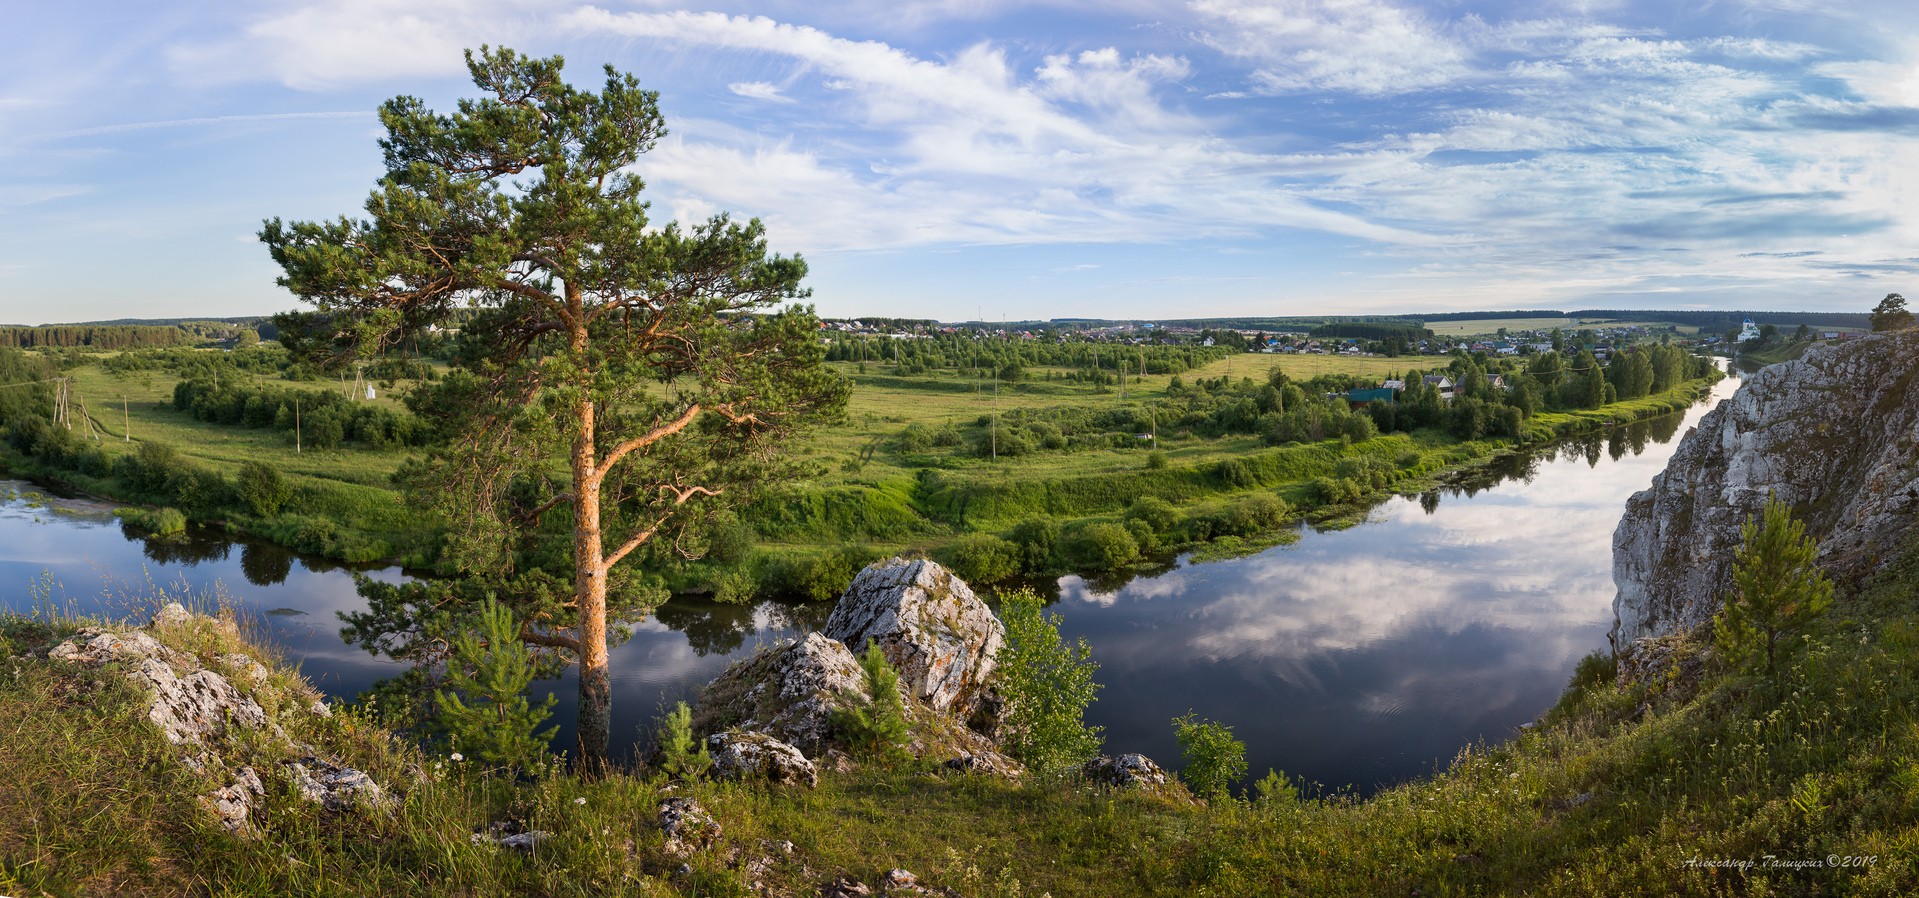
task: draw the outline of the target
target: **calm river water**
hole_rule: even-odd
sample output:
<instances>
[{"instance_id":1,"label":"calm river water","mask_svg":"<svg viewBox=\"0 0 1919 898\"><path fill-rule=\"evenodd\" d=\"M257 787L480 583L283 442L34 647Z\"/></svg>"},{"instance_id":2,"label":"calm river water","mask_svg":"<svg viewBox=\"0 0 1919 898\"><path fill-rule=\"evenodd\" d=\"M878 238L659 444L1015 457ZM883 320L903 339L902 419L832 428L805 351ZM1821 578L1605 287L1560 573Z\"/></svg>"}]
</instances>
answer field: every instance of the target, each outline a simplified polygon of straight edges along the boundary
<instances>
[{"instance_id":1,"label":"calm river water","mask_svg":"<svg viewBox=\"0 0 1919 898\"><path fill-rule=\"evenodd\" d=\"M1186 564L1105 592L1074 576L1059 582L1063 633L1091 644L1103 690L1088 716L1106 729L1109 752L1140 751L1173 766L1179 760L1169 721L1189 711L1230 725L1245 743L1254 778L1270 767L1330 787L1350 786L1362 793L1432 771L1472 742L1502 740L1553 704L1581 656L1603 648L1611 619L1611 535L1627 499L1663 468L1677 436L1738 385L1731 378L1694 409L1507 460L1476 483L1384 502L1363 525L1335 532L1307 532L1296 544L1229 561ZM326 693L346 699L401 668L341 642L337 613L361 607L348 570L266 545L200 535L174 543L132 537L102 508L37 500L26 483L0 482L0 601L15 611L46 607L85 613L145 613L156 586L174 594L221 591ZM692 697L734 657L823 624L831 603L729 606L683 596L670 601L610 655L616 689L614 734L630 745L663 707ZM549 685L561 697L559 746L572 746L572 677ZM378 569L371 576L397 580L399 569Z\"/></svg>"}]
</instances>

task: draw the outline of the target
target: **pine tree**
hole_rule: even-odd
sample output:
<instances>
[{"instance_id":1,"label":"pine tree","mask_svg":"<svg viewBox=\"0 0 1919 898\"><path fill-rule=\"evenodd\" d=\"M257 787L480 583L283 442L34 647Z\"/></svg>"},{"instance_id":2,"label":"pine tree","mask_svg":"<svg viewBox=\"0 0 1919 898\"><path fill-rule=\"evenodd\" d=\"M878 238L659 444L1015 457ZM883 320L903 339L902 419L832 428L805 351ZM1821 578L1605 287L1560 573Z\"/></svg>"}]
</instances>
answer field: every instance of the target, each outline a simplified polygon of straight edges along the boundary
<instances>
[{"instance_id":1,"label":"pine tree","mask_svg":"<svg viewBox=\"0 0 1919 898\"><path fill-rule=\"evenodd\" d=\"M1763 673L1770 678L1776 673L1778 644L1782 638L1805 630L1831 604L1833 587L1816 565L1817 542L1806 534L1804 523L1793 518L1787 505L1769 496L1760 521L1756 522L1749 516L1742 528L1742 544L1735 560L1733 588L1715 622L1715 643L1722 655L1734 666L1751 671L1763 660Z\"/></svg>"},{"instance_id":2,"label":"pine tree","mask_svg":"<svg viewBox=\"0 0 1919 898\"><path fill-rule=\"evenodd\" d=\"M545 757L554 728L538 730L558 700L550 694L537 708L528 701L525 692L538 668L519 636L520 628L509 609L489 598L480 605L476 629L464 629L453 638L447 665L447 687L436 694L441 724L452 737L457 748L465 749L488 764L524 770L537 767Z\"/></svg>"}]
</instances>

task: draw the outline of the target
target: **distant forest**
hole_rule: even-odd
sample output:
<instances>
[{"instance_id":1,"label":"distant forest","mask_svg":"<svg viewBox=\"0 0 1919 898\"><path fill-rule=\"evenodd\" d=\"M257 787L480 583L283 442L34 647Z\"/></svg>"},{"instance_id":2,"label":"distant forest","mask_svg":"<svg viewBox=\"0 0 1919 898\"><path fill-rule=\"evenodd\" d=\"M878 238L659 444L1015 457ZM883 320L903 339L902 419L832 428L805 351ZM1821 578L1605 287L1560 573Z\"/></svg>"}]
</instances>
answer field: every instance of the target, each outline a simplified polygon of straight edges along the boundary
<instances>
[{"instance_id":1,"label":"distant forest","mask_svg":"<svg viewBox=\"0 0 1919 898\"><path fill-rule=\"evenodd\" d=\"M85 348L113 350L175 346L191 340L189 333L177 326L131 325L53 325L37 327L0 327L0 347L19 348Z\"/></svg>"}]
</instances>

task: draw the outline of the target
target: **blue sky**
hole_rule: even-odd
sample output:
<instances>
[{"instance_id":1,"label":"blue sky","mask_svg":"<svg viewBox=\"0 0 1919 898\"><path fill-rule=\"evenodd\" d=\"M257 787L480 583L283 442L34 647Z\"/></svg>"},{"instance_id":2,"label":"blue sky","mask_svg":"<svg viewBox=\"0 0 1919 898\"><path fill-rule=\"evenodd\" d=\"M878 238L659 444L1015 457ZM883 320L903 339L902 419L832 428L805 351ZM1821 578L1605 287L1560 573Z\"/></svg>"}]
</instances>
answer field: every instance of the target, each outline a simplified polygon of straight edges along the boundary
<instances>
[{"instance_id":1,"label":"blue sky","mask_svg":"<svg viewBox=\"0 0 1919 898\"><path fill-rule=\"evenodd\" d=\"M356 213L380 171L375 107L390 95L413 94L442 109L470 93L460 50L485 43L566 56L573 79L591 86L610 62L659 91L671 134L640 163L658 218L701 219L719 210L766 220L774 249L806 256L820 313L947 318L1172 317L1576 307L1866 310L1888 292L1914 292L1919 259L1919 11L1911 2L1386 2L1382 0L1107 0L673 4L536 0L271 0L17 4L0 52L0 323L267 313L295 306L254 235L263 217L318 218Z\"/></svg>"}]
</instances>

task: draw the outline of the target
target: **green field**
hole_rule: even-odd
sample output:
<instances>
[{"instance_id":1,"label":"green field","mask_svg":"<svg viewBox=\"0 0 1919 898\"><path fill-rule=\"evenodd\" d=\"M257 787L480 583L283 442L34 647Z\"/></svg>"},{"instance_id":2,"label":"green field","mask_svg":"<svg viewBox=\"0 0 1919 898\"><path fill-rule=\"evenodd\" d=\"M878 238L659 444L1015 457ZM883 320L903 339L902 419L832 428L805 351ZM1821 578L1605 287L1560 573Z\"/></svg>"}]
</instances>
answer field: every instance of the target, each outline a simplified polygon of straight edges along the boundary
<instances>
[{"instance_id":1,"label":"green field","mask_svg":"<svg viewBox=\"0 0 1919 898\"><path fill-rule=\"evenodd\" d=\"M1574 318L1551 318L1469 319L1426 322L1425 326L1438 336L1448 337L1495 335L1501 327L1511 332L1535 330L1545 331L1556 327L1569 328L1573 326Z\"/></svg>"},{"instance_id":2,"label":"green field","mask_svg":"<svg viewBox=\"0 0 1919 898\"><path fill-rule=\"evenodd\" d=\"M811 471L739 512L748 554L663 571L672 588L740 590L832 595L864 561L892 552L924 551L953 562L973 533L1018 540L1017 528L1035 520L1066 531L1052 562L1027 564L1026 575L1082 570L1123 570L1174 549L1204 547L1210 556L1252 550L1287 536L1286 521L1348 519L1374 495L1421 488L1441 474L1501 452L1510 444L1498 439L1461 440L1438 429L1379 432L1347 445L1334 433L1274 445L1248 429L1226 430L1193 417L1194 401L1218 414L1232 396L1249 396L1278 368L1296 384L1318 377L1350 378L1354 387L1443 365L1449 358L1236 354L1178 374L1090 378L1087 369L1027 365L1013 383L981 378L970 368L924 368L907 375L885 362L829 362L854 385L845 419L790 449ZM393 487L391 477L418 448L314 447L309 436L297 450L288 428L207 423L173 406L178 376L155 369L121 372L91 361L68 368L82 445L105 459L72 470L24 469L92 492L126 497L114 461L150 441L172 447L190 468L228 479L246 462L262 462L282 472L296 493L283 512L255 518L236 503L181 507L193 515L261 534L293 548L358 561L393 560L425 565L432 561L432 529ZM1683 407L1701 386L1582 412L1538 413L1523 429L1525 440L1543 440ZM354 393L347 407L395 407L408 382L381 382L378 400L364 400L349 380L284 380L278 375L228 371L225 386ZM1121 518L1145 499L1165 504L1171 515L1146 530ZM1063 548L1101 521L1117 554ZM974 567L970 572L989 581L1011 574ZM1130 537L1111 534L1121 523L1131 526ZM1345 389L1324 380L1316 391Z\"/></svg>"}]
</instances>

